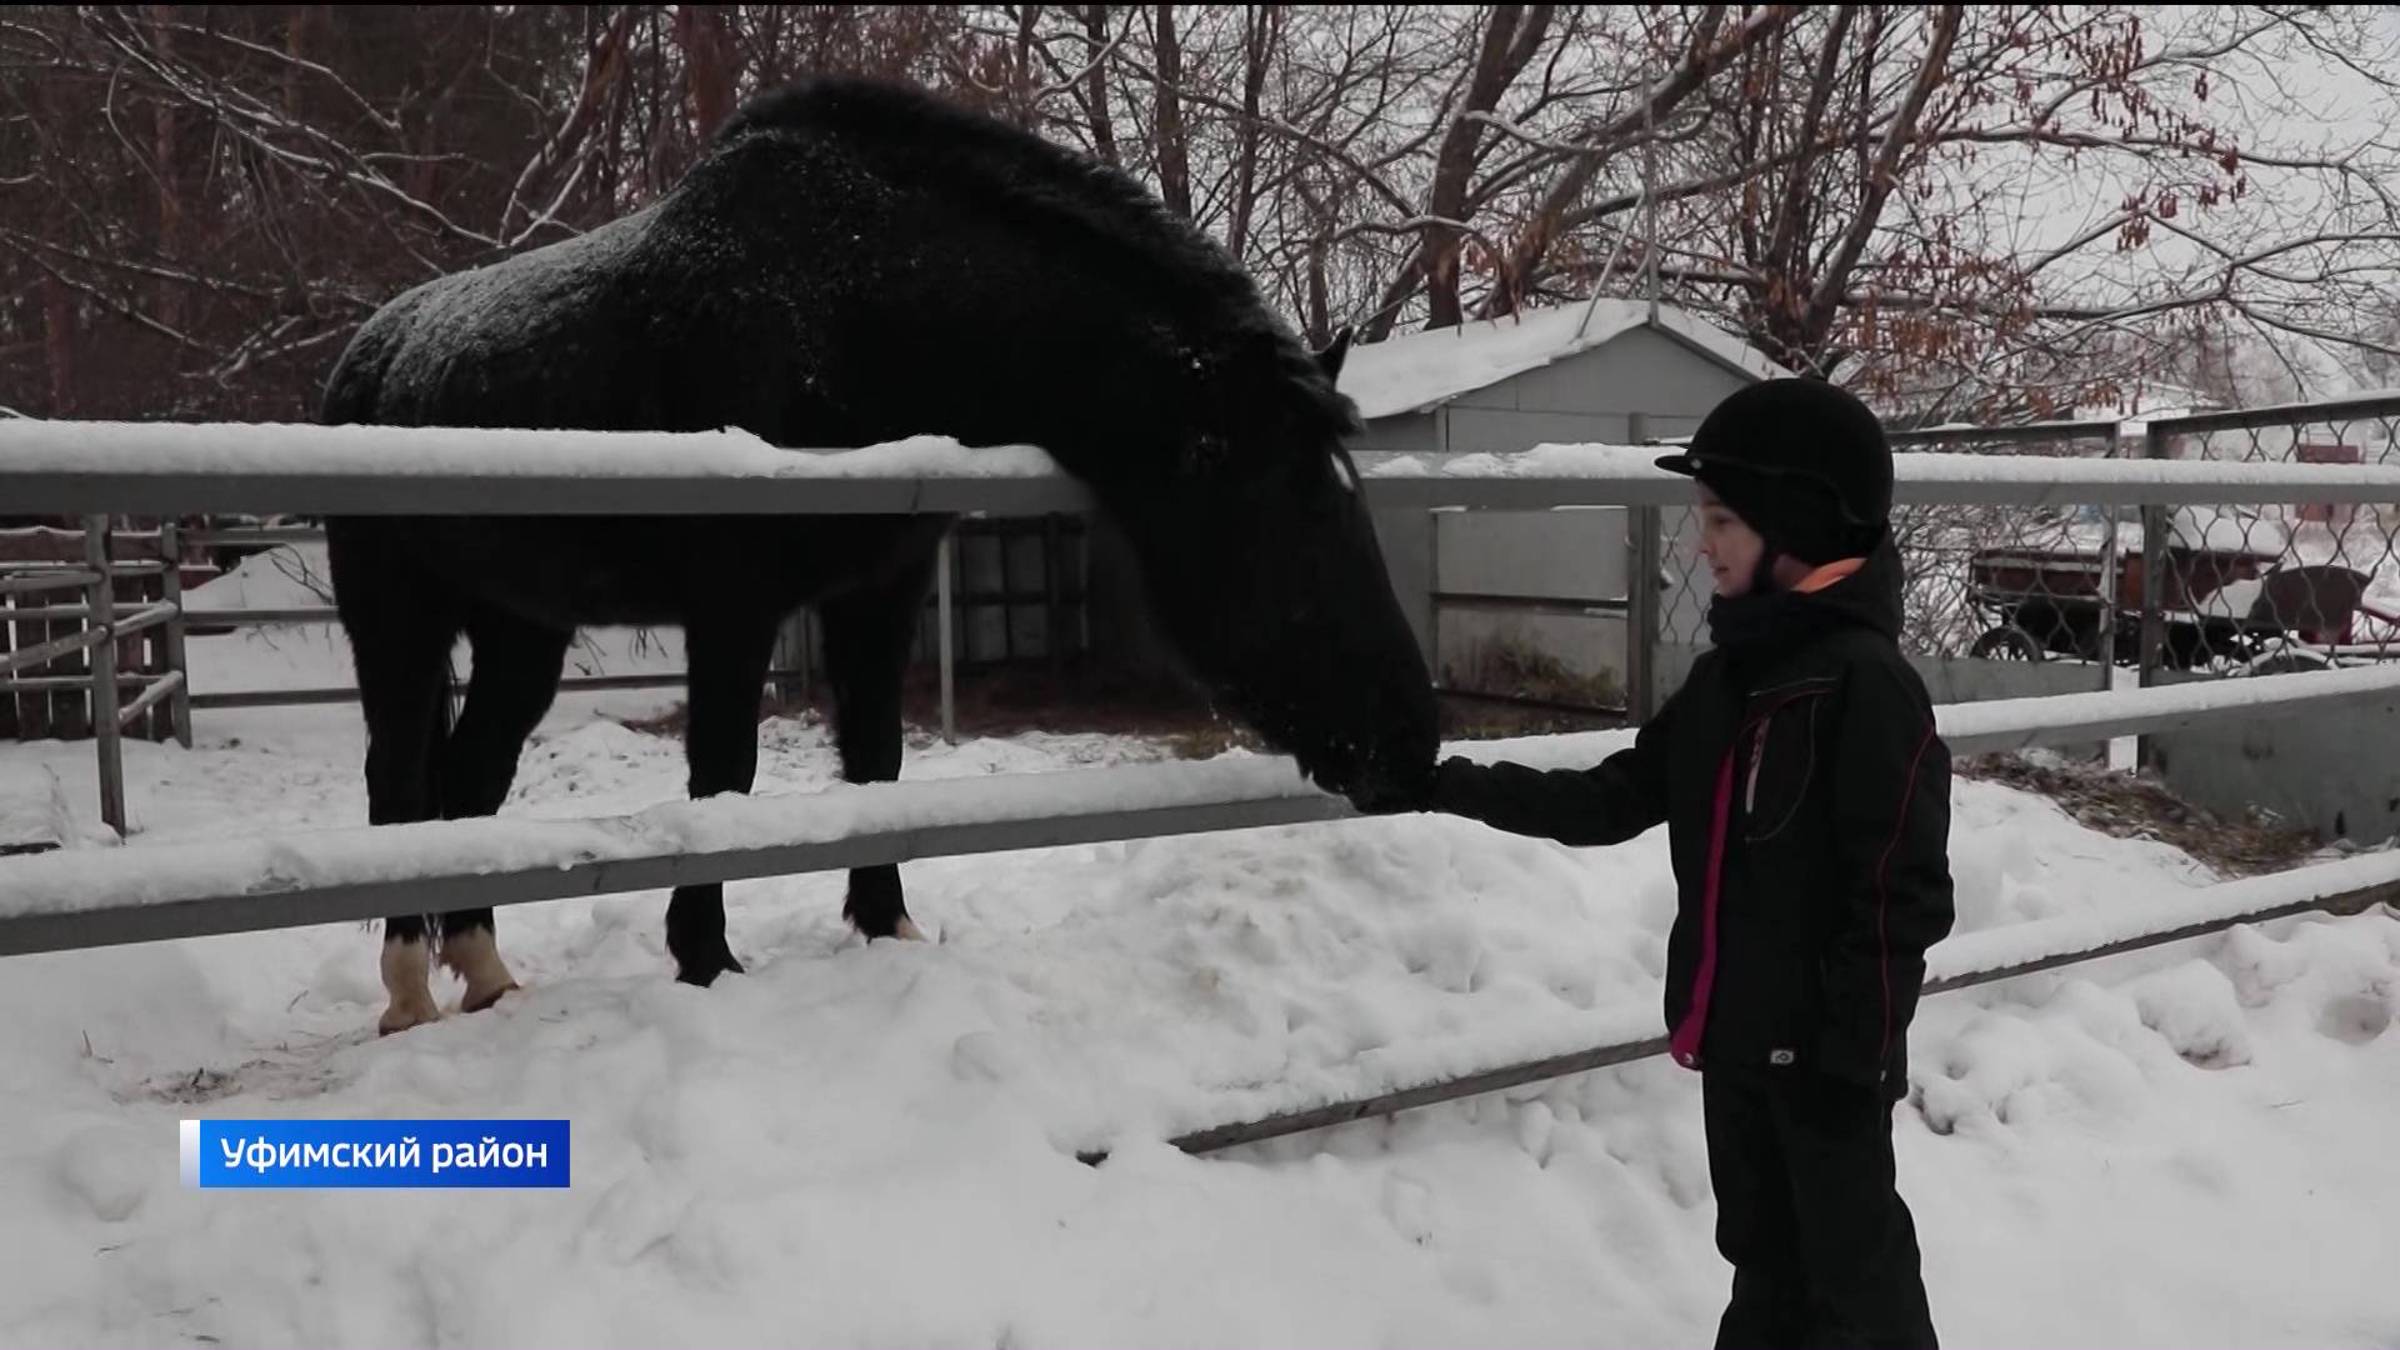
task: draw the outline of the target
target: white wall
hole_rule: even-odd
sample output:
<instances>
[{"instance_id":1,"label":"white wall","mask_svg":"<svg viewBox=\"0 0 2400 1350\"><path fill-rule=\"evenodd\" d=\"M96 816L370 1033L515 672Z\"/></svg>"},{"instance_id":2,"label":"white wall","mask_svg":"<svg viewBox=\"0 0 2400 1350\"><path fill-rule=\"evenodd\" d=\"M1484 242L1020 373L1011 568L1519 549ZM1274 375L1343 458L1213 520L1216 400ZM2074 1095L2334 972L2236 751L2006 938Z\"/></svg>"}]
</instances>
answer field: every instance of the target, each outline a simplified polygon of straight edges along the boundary
<instances>
[{"instance_id":1,"label":"white wall","mask_svg":"<svg viewBox=\"0 0 2400 1350\"><path fill-rule=\"evenodd\" d=\"M1621 600L1626 594L1627 551L1623 508L1608 507L1529 512L1442 512L1434 514L1437 590L1455 595L1502 595L1568 600ZM1473 675L1489 646L1508 644L1548 654L1577 676L1607 676L1623 687L1627 622L1618 614L1559 614L1451 603L1442 607L1437 662L1443 682L1474 688Z\"/></svg>"},{"instance_id":2,"label":"white wall","mask_svg":"<svg viewBox=\"0 0 2400 1350\"><path fill-rule=\"evenodd\" d=\"M1441 445L1453 452L1517 453L1543 443L1628 443L1635 439L1634 414L1640 414L1645 436L1686 435L1723 398L1750 381L1671 337L1636 329L1599 348L1466 394L1429 419L1385 419L1417 430L1429 421ZM1626 512L1620 507L1570 511L1445 513L1425 543L1437 556L1438 589L1447 592L1622 600L1627 596ZM1439 615L1437 664L1470 670L1482 646L1513 641L1547 652L1577 674L1609 673L1623 683L1627 624L1621 616L1556 616L1450 606ZM1688 555L1679 559L1671 544L1664 556L1671 570L1682 572L1695 565Z\"/></svg>"},{"instance_id":3,"label":"white wall","mask_svg":"<svg viewBox=\"0 0 2400 1350\"><path fill-rule=\"evenodd\" d=\"M2249 805L2261 806L2291 822L2313 827L2326 837L2377 845L2400 834L2400 699L2376 705L2349 704L2320 713L2232 722L2162 734L2152 738L2156 767L2168 787L2205 807L2236 820ZM2170 684L2211 677L2169 671L2161 677Z\"/></svg>"}]
</instances>

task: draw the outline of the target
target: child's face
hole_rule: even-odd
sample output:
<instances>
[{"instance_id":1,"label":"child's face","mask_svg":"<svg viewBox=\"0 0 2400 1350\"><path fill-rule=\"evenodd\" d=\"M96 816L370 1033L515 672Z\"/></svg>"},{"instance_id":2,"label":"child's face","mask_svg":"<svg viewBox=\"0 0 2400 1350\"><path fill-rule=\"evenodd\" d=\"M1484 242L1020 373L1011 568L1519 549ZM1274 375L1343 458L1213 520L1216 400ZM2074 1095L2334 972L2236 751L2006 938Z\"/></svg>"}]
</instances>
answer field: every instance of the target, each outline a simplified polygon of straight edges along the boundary
<instances>
[{"instance_id":1,"label":"child's face","mask_svg":"<svg viewBox=\"0 0 2400 1350\"><path fill-rule=\"evenodd\" d=\"M1730 600L1750 592L1765 548L1764 540L1706 486L1701 484L1701 533L1699 551L1709 566L1717 594Z\"/></svg>"}]
</instances>

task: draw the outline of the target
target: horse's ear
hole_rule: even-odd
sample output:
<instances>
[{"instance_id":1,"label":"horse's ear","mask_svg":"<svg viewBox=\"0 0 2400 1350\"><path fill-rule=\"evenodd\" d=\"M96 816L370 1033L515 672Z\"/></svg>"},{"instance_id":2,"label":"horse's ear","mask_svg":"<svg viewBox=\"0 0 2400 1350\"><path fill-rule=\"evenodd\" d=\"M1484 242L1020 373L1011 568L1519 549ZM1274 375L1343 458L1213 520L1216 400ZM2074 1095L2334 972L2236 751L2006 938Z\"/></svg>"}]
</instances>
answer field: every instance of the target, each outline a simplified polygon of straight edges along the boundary
<instances>
[{"instance_id":1,"label":"horse's ear","mask_svg":"<svg viewBox=\"0 0 2400 1350\"><path fill-rule=\"evenodd\" d=\"M1329 379L1338 383L1340 372L1355 331L1353 326L1345 325L1335 335L1328 347L1316 354L1316 359Z\"/></svg>"}]
</instances>

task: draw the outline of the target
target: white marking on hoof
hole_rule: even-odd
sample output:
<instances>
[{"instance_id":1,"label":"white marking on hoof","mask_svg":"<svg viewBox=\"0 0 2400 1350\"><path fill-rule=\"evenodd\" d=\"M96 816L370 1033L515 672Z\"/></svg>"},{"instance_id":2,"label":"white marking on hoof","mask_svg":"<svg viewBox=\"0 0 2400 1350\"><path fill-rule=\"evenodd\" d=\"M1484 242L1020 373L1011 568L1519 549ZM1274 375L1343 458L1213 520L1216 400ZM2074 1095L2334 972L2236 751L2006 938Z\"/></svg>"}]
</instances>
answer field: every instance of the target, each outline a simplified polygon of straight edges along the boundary
<instances>
[{"instance_id":1,"label":"white marking on hoof","mask_svg":"<svg viewBox=\"0 0 2400 1350\"><path fill-rule=\"evenodd\" d=\"M466 980L467 989L461 1011L474 1012L489 1008L508 992L520 988L499 956L493 934L488 929L476 928L456 935L445 935L440 952L441 963Z\"/></svg>"},{"instance_id":2,"label":"white marking on hoof","mask_svg":"<svg viewBox=\"0 0 2400 1350\"><path fill-rule=\"evenodd\" d=\"M897 924L893 936L903 940L923 942L929 940L926 935L911 917L904 916Z\"/></svg>"},{"instance_id":3,"label":"white marking on hoof","mask_svg":"<svg viewBox=\"0 0 2400 1350\"><path fill-rule=\"evenodd\" d=\"M388 1035L437 1020L440 1014L429 989L430 960L426 943L420 941L384 942L381 959L381 974L390 1002L378 1021L378 1035Z\"/></svg>"}]
</instances>

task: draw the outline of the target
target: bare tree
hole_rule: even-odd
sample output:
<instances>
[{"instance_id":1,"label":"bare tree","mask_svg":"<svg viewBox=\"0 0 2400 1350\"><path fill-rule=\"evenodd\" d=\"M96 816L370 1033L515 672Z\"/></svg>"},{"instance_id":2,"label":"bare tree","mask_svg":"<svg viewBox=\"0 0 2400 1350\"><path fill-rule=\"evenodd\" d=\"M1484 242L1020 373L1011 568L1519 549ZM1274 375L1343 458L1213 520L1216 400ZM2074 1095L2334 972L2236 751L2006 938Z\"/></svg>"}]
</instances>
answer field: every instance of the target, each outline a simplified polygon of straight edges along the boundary
<instances>
[{"instance_id":1,"label":"bare tree","mask_svg":"<svg viewBox=\"0 0 2400 1350\"><path fill-rule=\"evenodd\" d=\"M1680 294L1725 313L1765 349L1797 368L1836 374L1915 404L1925 416L2047 414L2128 377L2128 367L2093 359L2144 349L2100 336L2142 331L2153 369L2193 333L2226 323L2310 341L2375 341L2328 316L2353 304L2366 277L2388 279L2400 258L2387 186L2392 152L2372 140L2282 146L2253 141L2274 100L2271 73L2307 41L2366 41L2352 18L2235 9L2159 16L2106 8L1857 6L1816 13L1752 55L1738 79L1710 88L1706 135L1679 157L1684 183L1738 175L1739 185L1679 196L1669 230ZM2222 95L2244 74L2251 84L2238 111Z\"/></svg>"},{"instance_id":2,"label":"bare tree","mask_svg":"<svg viewBox=\"0 0 2400 1350\"><path fill-rule=\"evenodd\" d=\"M672 184L764 73L854 69L941 86L979 106L1002 107L1013 94L974 83L993 55L956 8L915 6L150 7L25 6L0 17L0 281L0 375L36 415L287 417L302 415L346 337L380 303L409 284L573 234L634 207Z\"/></svg>"},{"instance_id":3,"label":"bare tree","mask_svg":"<svg viewBox=\"0 0 2400 1350\"><path fill-rule=\"evenodd\" d=\"M296 416L363 315L407 284L570 235L646 202L676 181L742 99L813 70L855 71L925 85L1122 166L1233 251L1315 341L1352 322L1369 338L1602 294L1649 291L1718 319L1785 363L1873 390L1911 417L2038 415L2185 369L2210 344L2273 356L2290 380L2400 369L2388 295L2400 265L2400 148L2387 137L2400 69L2374 15L2346 7L1918 6L902 5L14 7L0 21L0 378L26 412L117 416ZM2322 106L2335 83L2351 92L2341 121Z\"/></svg>"}]
</instances>

